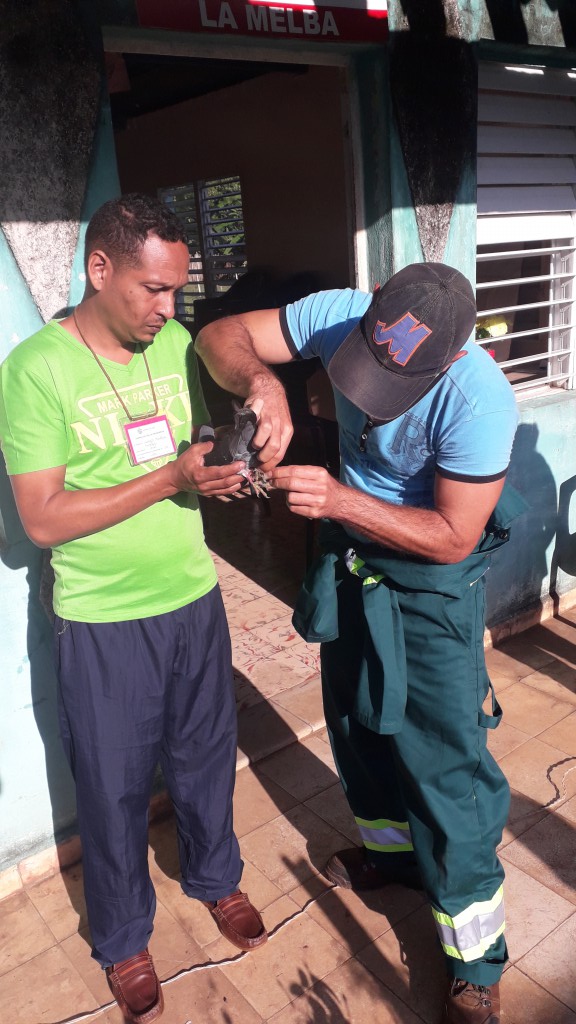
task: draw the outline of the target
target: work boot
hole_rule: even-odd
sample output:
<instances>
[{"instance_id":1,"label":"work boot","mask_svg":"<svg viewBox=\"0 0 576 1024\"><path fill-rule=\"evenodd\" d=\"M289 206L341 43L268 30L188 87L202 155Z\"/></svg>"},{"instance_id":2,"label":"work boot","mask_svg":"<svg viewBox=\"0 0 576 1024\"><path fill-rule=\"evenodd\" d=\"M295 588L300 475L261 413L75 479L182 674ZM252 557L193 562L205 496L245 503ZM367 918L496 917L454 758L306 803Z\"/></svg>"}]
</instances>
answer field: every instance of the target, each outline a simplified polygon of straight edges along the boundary
<instances>
[{"instance_id":1,"label":"work boot","mask_svg":"<svg viewBox=\"0 0 576 1024\"><path fill-rule=\"evenodd\" d=\"M376 890L391 884L401 884L414 889L423 889L423 884L415 861L405 861L403 855L399 854L395 861L378 865L371 861L369 851L364 847L353 847L335 853L329 860L325 868L325 875L335 885L355 892Z\"/></svg>"},{"instance_id":2,"label":"work boot","mask_svg":"<svg viewBox=\"0 0 576 1024\"><path fill-rule=\"evenodd\" d=\"M464 980L453 979L449 985L442 1024L500 1024L500 1005L499 982L489 986L475 985Z\"/></svg>"}]
</instances>

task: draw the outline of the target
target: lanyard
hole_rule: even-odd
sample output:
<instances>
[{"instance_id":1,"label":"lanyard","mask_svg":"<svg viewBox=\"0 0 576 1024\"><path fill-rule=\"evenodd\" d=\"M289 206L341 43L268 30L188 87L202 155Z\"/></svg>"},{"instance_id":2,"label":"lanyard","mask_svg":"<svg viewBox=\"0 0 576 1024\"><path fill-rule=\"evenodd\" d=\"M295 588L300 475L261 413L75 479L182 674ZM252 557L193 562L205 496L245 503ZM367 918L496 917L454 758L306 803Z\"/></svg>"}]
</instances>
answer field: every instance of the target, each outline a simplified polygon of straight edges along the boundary
<instances>
[{"instance_id":1,"label":"lanyard","mask_svg":"<svg viewBox=\"0 0 576 1024\"><path fill-rule=\"evenodd\" d=\"M91 353L102 371L119 403L122 407L128 419L133 422L148 414L131 414L103 364L97 354L86 339L79 326L76 316L76 310L73 310L72 315L76 328L84 344ZM142 353L148 376L150 387L154 402L154 415L157 415L159 410L157 397L145 351L140 342L140 352Z\"/></svg>"}]
</instances>

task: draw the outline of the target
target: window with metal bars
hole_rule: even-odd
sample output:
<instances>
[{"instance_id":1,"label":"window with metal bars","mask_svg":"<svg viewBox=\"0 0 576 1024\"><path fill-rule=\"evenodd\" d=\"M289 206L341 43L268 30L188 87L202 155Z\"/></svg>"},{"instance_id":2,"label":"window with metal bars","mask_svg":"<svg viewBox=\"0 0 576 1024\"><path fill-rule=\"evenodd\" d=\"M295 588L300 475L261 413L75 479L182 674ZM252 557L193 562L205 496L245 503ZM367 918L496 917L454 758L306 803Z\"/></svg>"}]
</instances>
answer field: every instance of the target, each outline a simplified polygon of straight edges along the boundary
<instances>
[{"instance_id":1,"label":"window with metal bars","mask_svg":"<svg viewBox=\"0 0 576 1024\"><path fill-rule=\"evenodd\" d=\"M554 243L539 241L478 246L477 259L477 302L478 308L477 339L498 361L516 390L530 390L542 384L572 386L575 331L574 277L575 273L574 255L575 249L574 239L565 239Z\"/></svg>"},{"instance_id":2,"label":"window with metal bars","mask_svg":"<svg viewBox=\"0 0 576 1024\"><path fill-rule=\"evenodd\" d=\"M574 286L576 271L576 75L557 69L486 64L480 66L478 160L477 341L489 350L510 379L515 391L529 393L541 386L574 387L574 351L576 347L576 294Z\"/></svg>"},{"instance_id":3,"label":"window with metal bars","mask_svg":"<svg viewBox=\"0 0 576 1024\"><path fill-rule=\"evenodd\" d=\"M162 188L158 190L159 198L166 203L185 225L190 253L189 280L177 297L176 317L183 322L192 323L194 318L194 303L197 299L214 298L228 290L246 271L245 235L240 180L238 176L198 181L181 186Z\"/></svg>"}]
</instances>

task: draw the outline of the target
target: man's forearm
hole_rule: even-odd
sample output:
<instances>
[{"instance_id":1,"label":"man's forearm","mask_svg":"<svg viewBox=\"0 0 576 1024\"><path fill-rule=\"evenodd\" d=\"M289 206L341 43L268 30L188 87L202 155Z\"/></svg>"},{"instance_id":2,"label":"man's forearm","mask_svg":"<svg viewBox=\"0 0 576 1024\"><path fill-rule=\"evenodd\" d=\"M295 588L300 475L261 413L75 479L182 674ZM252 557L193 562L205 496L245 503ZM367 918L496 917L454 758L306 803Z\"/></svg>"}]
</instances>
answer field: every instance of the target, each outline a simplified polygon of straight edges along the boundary
<instances>
[{"instance_id":1,"label":"man's forearm","mask_svg":"<svg viewBox=\"0 0 576 1024\"><path fill-rule=\"evenodd\" d=\"M28 534L38 547L48 548L104 530L130 518L161 500L178 493L171 479L169 466L165 466L150 474L111 487L91 490L61 490L49 497L35 515L20 508L20 514Z\"/></svg>"},{"instance_id":2,"label":"man's forearm","mask_svg":"<svg viewBox=\"0 0 576 1024\"><path fill-rule=\"evenodd\" d=\"M344 485L340 485L332 518L381 546L425 558L433 562L449 564L460 561L467 556L472 548L468 542L465 546L448 519L436 509L419 508L405 505L399 506L368 495Z\"/></svg>"},{"instance_id":3,"label":"man's forearm","mask_svg":"<svg viewBox=\"0 0 576 1024\"><path fill-rule=\"evenodd\" d=\"M245 463L238 461L222 466L206 467L203 459L212 449L211 441L191 445L175 459L156 470L108 488L79 490L65 490L65 467L12 476L11 480L20 517L30 539L40 547L48 548L85 536L99 532L131 518L156 503L182 492L195 492L208 497L231 494L239 490L243 482L240 471Z\"/></svg>"},{"instance_id":4,"label":"man's forearm","mask_svg":"<svg viewBox=\"0 0 576 1024\"><path fill-rule=\"evenodd\" d=\"M282 389L282 385L271 369L257 356L249 330L239 318L234 317L209 324L202 329L196 339L195 348L213 379L223 388L244 398L265 391Z\"/></svg>"},{"instance_id":5,"label":"man's forearm","mask_svg":"<svg viewBox=\"0 0 576 1024\"><path fill-rule=\"evenodd\" d=\"M197 351L214 380L224 388L246 399L258 417L258 427L253 440L259 451L259 459L264 470L271 469L282 460L293 433L290 412L283 385L263 359L276 363L290 361L290 353L285 344L279 325L278 311L263 310L247 314L251 324L246 324L241 316L218 321L203 328L196 341ZM252 324L259 339L258 348L251 332Z\"/></svg>"},{"instance_id":6,"label":"man's forearm","mask_svg":"<svg viewBox=\"0 0 576 1024\"><path fill-rule=\"evenodd\" d=\"M434 491L435 507L427 508L393 504L337 481L321 466L277 466L271 474L272 484L287 492L287 503L294 513L310 519L329 518L383 547L422 557L432 562L446 564L460 562L473 550L500 495L505 478L487 483L453 481L437 476Z\"/></svg>"}]
</instances>

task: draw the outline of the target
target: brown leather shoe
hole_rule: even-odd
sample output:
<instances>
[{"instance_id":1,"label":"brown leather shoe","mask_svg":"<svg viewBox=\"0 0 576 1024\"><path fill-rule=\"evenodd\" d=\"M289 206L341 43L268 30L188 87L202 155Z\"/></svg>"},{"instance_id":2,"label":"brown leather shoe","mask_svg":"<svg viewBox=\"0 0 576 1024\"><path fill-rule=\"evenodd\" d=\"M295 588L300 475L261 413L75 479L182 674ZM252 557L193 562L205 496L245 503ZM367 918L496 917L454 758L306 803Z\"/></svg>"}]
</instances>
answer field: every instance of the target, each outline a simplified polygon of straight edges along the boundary
<instances>
[{"instance_id":1,"label":"brown leather shoe","mask_svg":"<svg viewBox=\"0 0 576 1024\"><path fill-rule=\"evenodd\" d=\"M126 1020L134 1024L149 1024L162 1014L164 1007L163 993L151 958L147 949L138 954L105 969L109 985Z\"/></svg>"},{"instance_id":2,"label":"brown leather shoe","mask_svg":"<svg viewBox=\"0 0 576 1024\"><path fill-rule=\"evenodd\" d=\"M449 984L448 992L442 1024L500 1024L500 1005L499 982L488 987L477 985L458 979L453 979Z\"/></svg>"},{"instance_id":3,"label":"brown leather shoe","mask_svg":"<svg viewBox=\"0 0 576 1024\"><path fill-rule=\"evenodd\" d=\"M386 867L372 863L369 859L369 851L364 847L354 847L337 852L329 859L324 872L327 878L334 884L340 887L354 891L372 891L391 884L402 884L410 888L422 890L423 886L420 874L415 862L403 862L401 853L397 855L397 863L391 863Z\"/></svg>"},{"instance_id":4,"label":"brown leather shoe","mask_svg":"<svg viewBox=\"0 0 576 1024\"><path fill-rule=\"evenodd\" d=\"M241 950L250 951L264 944L268 937L262 918L258 911L254 908L246 894L239 890L234 893L215 902L202 901L210 911L222 935Z\"/></svg>"}]
</instances>

